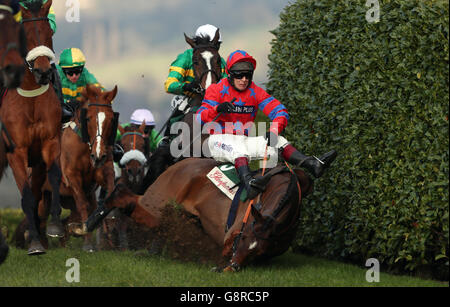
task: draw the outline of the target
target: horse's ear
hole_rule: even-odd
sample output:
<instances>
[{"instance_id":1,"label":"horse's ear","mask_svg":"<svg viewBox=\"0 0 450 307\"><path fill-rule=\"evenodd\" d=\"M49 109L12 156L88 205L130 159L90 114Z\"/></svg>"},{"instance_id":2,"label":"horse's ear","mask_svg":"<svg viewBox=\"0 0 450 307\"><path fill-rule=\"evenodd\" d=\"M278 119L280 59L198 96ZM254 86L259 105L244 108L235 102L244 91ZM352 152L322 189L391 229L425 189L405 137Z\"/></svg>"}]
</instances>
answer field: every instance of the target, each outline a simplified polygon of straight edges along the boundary
<instances>
[{"instance_id":1,"label":"horse's ear","mask_svg":"<svg viewBox=\"0 0 450 307\"><path fill-rule=\"evenodd\" d=\"M140 133L144 133L146 124L145 119L144 119L140 126L138 130L139 130Z\"/></svg>"},{"instance_id":2,"label":"horse's ear","mask_svg":"<svg viewBox=\"0 0 450 307\"><path fill-rule=\"evenodd\" d=\"M118 89L117 85L116 85L113 90L107 93L106 98L108 101L112 103L112 102L116 96L118 91Z\"/></svg>"},{"instance_id":3,"label":"horse's ear","mask_svg":"<svg viewBox=\"0 0 450 307\"><path fill-rule=\"evenodd\" d=\"M49 11L52 4L52 0L48 0L42 7L44 11L44 13L45 11L47 15Z\"/></svg>"},{"instance_id":4,"label":"horse's ear","mask_svg":"<svg viewBox=\"0 0 450 307\"><path fill-rule=\"evenodd\" d=\"M254 205L251 205L251 212L257 223L263 223L264 221L264 219L260 212L256 209Z\"/></svg>"},{"instance_id":5,"label":"horse's ear","mask_svg":"<svg viewBox=\"0 0 450 307\"><path fill-rule=\"evenodd\" d=\"M122 125L118 125L118 130L119 130L121 135L123 135L125 132L124 126L123 128Z\"/></svg>"},{"instance_id":6,"label":"horse's ear","mask_svg":"<svg viewBox=\"0 0 450 307\"><path fill-rule=\"evenodd\" d=\"M217 29L213 40L212 39L212 43L214 46L218 46L219 38L220 38L220 34L219 29Z\"/></svg>"},{"instance_id":7,"label":"horse's ear","mask_svg":"<svg viewBox=\"0 0 450 307\"><path fill-rule=\"evenodd\" d=\"M193 39L189 37L184 33L184 36L187 43L193 48L195 48L195 44L196 45L194 40Z\"/></svg>"}]
</instances>

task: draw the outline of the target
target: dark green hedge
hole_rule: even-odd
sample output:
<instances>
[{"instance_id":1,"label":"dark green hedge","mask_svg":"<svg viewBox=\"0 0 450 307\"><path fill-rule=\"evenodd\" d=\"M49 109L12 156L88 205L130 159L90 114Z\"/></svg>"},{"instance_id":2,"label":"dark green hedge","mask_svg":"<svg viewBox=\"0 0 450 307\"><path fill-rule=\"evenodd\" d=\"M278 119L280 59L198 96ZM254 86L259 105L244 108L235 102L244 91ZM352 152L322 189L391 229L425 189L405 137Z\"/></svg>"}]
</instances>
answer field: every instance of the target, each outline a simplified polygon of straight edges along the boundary
<instances>
[{"instance_id":1,"label":"dark green hedge","mask_svg":"<svg viewBox=\"0 0 450 307\"><path fill-rule=\"evenodd\" d=\"M339 154L334 164L323 177L315 181L315 193L304 203L297 243L303 250L330 257L352 260L364 265L367 258L375 257L388 269L407 271L429 268L442 273L448 280L449 218L449 122L449 80L448 1L400 0L390 1L380 0L380 22L370 24L366 19L366 1L300 0L287 6L280 15L280 26L273 31L272 51L270 55L268 91L283 102L289 110L291 117L286 133L287 138L306 154L318 155L335 148Z\"/></svg>"}]
</instances>

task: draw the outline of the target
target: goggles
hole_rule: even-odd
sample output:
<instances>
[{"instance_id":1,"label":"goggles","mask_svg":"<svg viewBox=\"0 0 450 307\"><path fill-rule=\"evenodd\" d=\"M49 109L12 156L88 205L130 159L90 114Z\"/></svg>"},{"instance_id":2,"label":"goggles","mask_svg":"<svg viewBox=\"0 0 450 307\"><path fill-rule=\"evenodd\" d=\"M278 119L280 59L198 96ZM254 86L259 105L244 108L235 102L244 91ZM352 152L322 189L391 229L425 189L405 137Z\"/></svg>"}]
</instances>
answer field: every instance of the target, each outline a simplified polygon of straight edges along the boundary
<instances>
[{"instance_id":1,"label":"goggles","mask_svg":"<svg viewBox=\"0 0 450 307\"><path fill-rule=\"evenodd\" d=\"M64 73L69 76L81 74L83 71L84 67L82 65L81 67L65 68L63 68Z\"/></svg>"},{"instance_id":2,"label":"goggles","mask_svg":"<svg viewBox=\"0 0 450 307\"><path fill-rule=\"evenodd\" d=\"M245 77L246 77L247 80L251 80L253 75L253 72L251 71L231 71L230 74L232 78L237 79L241 79Z\"/></svg>"}]
</instances>

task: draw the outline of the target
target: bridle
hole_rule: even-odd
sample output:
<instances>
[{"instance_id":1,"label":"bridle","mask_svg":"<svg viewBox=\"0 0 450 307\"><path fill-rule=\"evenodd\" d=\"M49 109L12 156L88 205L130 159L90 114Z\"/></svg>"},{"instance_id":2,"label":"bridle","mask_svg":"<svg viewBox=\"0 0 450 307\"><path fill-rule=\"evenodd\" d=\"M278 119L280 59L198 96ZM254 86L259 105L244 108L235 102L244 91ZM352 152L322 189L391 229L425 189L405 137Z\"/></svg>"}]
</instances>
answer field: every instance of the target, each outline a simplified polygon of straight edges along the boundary
<instances>
[{"instance_id":1,"label":"bridle","mask_svg":"<svg viewBox=\"0 0 450 307\"><path fill-rule=\"evenodd\" d=\"M49 18L47 17L32 17L34 18L22 19L21 23L23 24L29 22L33 22L36 38L37 38L38 46L42 45L39 35L39 32L37 26L35 22L40 21L44 21L49 22ZM28 62L26 59L24 61L31 72L35 71L34 70L34 61L31 62L33 63Z\"/></svg>"},{"instance_id":2,"label":"bridle","mask_svg":"<svg viewBox=\"0 0 450 307\"><path fill-rule=\"evenodd\" d=\"M208 69L202 72L198 78L197 79L197 74L194 68L194 75L195 79L200 85L200 90L196 90L197 94L202 94L204 93L206 89L201 85L201 81L204 77L207 74L211 72L215 76L218 81L220 80L220 74L219 74L215 71L212 69ZM194 54L197 50L202 49L207 49L212 48L218 51L218 48L212 44L208 44L210 45L198 45L194 48Z\"/></svg>"},{"instance_id":3,"label":"bridle","mask_svg":"<svg viewBox=\"0 0 450 307\"><path fill-rule=\"evenodd\" d=\"M148 155L148 146L149 140L148 136L145 135L139 132L133 131L128 131L130 132L126 132L121 136L120 140L120 144L117 144L122 152L125 154L130 151L132 150L136 150L141 151L138 149L136 149L136 137L139 137L143 139L144 143L144 152L142 152L146 158ZM133 136L133 140L131 143L132 147L133 148L126 152L124 151L122 139L126 136L129 136L127 135L131 135ZM120 164L119 167L124 167L125 165Z\"/></svg>"},{"instance_id":4,"label":"bridle","mask_svg":"<svg viewBox=\"0 0 450 307\"><path fill-rule=\"evenodd\" d=\"M112 105L106 104L94 103L90 103L86 106L88 107L83 109L87 111L87 108L92 107L97 107L97 120L98 118L98 112L99 114L98 108L100 107L104 107L112 109ZM94 140L98 138L98 137L103 140L104 140L104 138L101 134L100 128L98 124L97 123L97 127L96 136L92 138ZM86 140L90 150L92 149L92 145L94 142L93 143L91 139L90 141L88 134L87 136L87 131L81 133L86 133L87 138ZM114 124L112 128L113 130L114 128ZM110 132L114 134L114 131ZM80 122L82 121L81 119Z\"/></svg>"}]
</instances>

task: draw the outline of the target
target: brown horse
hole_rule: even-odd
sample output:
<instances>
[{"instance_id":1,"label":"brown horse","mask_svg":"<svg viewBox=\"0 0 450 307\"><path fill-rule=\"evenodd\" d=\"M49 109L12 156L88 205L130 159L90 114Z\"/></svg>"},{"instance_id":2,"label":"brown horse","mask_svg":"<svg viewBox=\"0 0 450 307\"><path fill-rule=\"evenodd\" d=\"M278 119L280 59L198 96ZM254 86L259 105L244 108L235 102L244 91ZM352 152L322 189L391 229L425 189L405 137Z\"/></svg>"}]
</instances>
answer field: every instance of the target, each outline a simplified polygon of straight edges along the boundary
<instances>
[{"instance_id":1,"label":"brown horse","mask_svg":"<svg viewBox=\"0 0 450 307\"><path fill-rule=\"evenodd\" d=\"M146 172L147 166L147 162L150 156L148 137L144 136L145 122L143 122L140 127L136 129L130 126L125 127L119 126L121 137L117 144L117 145L121 147L124 153L119 163L121 170L121 175L118 182L123 184L130 188L135 194L142 194L146 191L142 189L143 182Z\"/></svg>"},{"instance_id":2,"label":"brown horse","mask_svg":"<svg viewBox=\"0 0 450 307\"><path fill-rule=\"evenodd\" d=\"M119 114L114 112L112 108L112 102L117 93L117 85L112 91L102 92L99 88L89 84L82 93L83 98L69 127L64 129L61 140L61 152L60 161L63 179L60 187L61 203L62 207L70 210L71 214L65 222L68 232L62 242L63 246L69 234L85 236L83 249L87 251L94 251L91 241L91 234L82 226L91 212L96 209L97 205L95 192L100 185L105 190L111 192L114 187L114 169L112 157L112 147L116 133ZM39 215L41 222L41 229L45 229L46 222L50 211L50 203L51 187L50 182L46 182L44 189L44 195L39 205ZM23 226L20 231L16 234L16 238L22 238ZM41 238L45 246L47 245L46 238Z\"/></svg>"},{"instance_id":3,"label":"brown horse","mask_svg":"<svg viewBox=\"0 0 450 307\"><path fill-rule=\"evenodd\" d=\"M26 39L23 27L14 20L12 13L12 9L9 5L9 1L4 0L0 0L0 28L2 29L0 33L0 88L15 88L19 86L23 78L24 72L24 59L26 55ZM0 90L0 107L3 94Z\"/></svg>"},{"instance_id":4,"label":"brown horse","mask_svg":"<svg viewBox=\"0 0 450 307\"><path fill-rule=\"evenodd\" d=\"M52 72L50 61L56 59L53 52L52 31L47 17L52 1L48 0L44 5L41 1L35 1L29 4L27 9L21 7L23 20L22 21L27 40L27 47L29 51L26 57L27 68L25 72L25 76L19 88L9 90L4 98L0 112L0 116L15 146L14 151L7 153L7 158L22 197L22 208L29 222L31 242L28 251L30 255L45 253L45 249L40 242L39 235L38 203L42 197L42 188L47 176L52 188L52 201L51 210L52 218L47 228L47 235L59 237L63 235L63 231L60 219L61 211L59 189L61 178L61 171L57 163L59 159L61 146L61 107L56 93L50 83ZM29 166L32 170L30 175Z\"/></svg>"},{"instance_id":5,"label":"brown horse","mask_svg":"<svg viewBox=\"0 0 450 307\"><path fill-rule=\"evenodd\" d=\"M240 202L234 224L225 232L227 220L231 205L231 200L220 191L205 175L219 164L212 159L198 158L189 158L181 161L168 168L149 188L143 196L136 195L124 186L117 185L115 190L105 202L105 208L121 208L126 212L137 222L152 228L159 226L161 219L161 210L171 201L181 204L186 211L198 217L204 230L218 245L223 247L223 256L229 259L229 264L224 270L236 270L254 260L269 258L282 254L288 249L294 237L298 224L301 199L312 191L312 180L301 170L289 171L285 166L277 166L264 174L264 180L267 184L257 203Z\"/></svg>"},{"instance_id":6,"label":"brown horse","mask_svg":"<svg viewBox=\"0 0 450 307\"><path fill-rule=\"evenodd\" d=\"M2 29L0 33L0 107L4 95L5 95L8 88L15 88L19 86L23 78L24 72L23 58L26 56L26 38L23 28L14 19L12 13L12 9L9 5L9 1L4 0L0 0L0 28ZM12 150L12 144L8 144L10 140L3 140L7 138L7 136L0 118L0 181L7 166L6 150Z\"/></svg>"},{"instance_id":7,"label":"brown horse","mask_svg":"<svg viewBox=\"0 0 450 307\"><path fill-rule=\"evenodd\" d=\"M119 162L119 166L121 170L120 177L116 180L116 184L122 184L128 187L134 193L139 194L143 194L143 182L147 166L147 162L150 154L148 137L144 135L145 125L145 121L136 129L134 126L118 127L121 134L120 140L116 141L116 146L120 147L124 154ZM116 210L107 216L103 222L102 227L97 230L97 245L101 248L114 248L127 249L129 246L127 233L131 224L134 223L133 220L123 214L118 210Z\"/></svg>"},{"instance_id":8,"label":"brown horse","mask_svg":"<svg viewBox=\"0 0 450 307\"><path fill-rule=\"evenodd\" d=\"M150 170L145 181L146 187L150 186L163 171L169 166L185 156L193 157L193 146L189 146L196 140L198 140L202 137L193 129L195 119L194 118L196 112L200 106L206 89L209 85L220 81L222 75L221 58L219 51L219 30L217 30L212 41L207 37L193 39L185 35L185 40L193 49L192 61L195 81L200 84L201 90L199 91L189 99L190 108L183 112L177 109L173 110L175 115L182 117L179 121L183 123L180 128L185 128L185 130L177 131L172 132L178 135L174 139L172 145L182 148L180 156L172 156L169 145L158 147L150 159L149 164ZM172 128L177 128L174 124Z\"/></svg>"}]
</instances>

